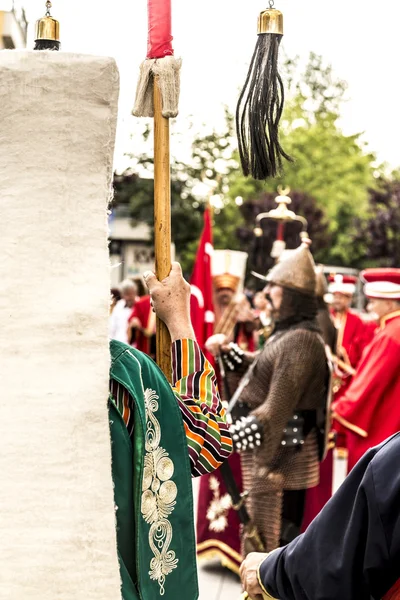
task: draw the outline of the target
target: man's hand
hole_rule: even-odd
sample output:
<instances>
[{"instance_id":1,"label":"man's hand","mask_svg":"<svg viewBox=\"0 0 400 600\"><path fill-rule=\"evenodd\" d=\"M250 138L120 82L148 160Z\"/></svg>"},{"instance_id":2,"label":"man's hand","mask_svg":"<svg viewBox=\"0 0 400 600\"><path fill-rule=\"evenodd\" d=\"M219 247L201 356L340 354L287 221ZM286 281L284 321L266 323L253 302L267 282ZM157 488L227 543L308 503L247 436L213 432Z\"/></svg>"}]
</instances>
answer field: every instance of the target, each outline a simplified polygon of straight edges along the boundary
<instances>
[{"instance_id":1,"label":"man's hand","mask_svg":"<svg viewBox=\"0 0 400 600\"><path fill-rule=\"evenodd\" d=\"M253 552L249 554L243 562L240 569L240 573L242 584L244 589L252 600L262 600L263 596L263 591L259 584L257 575L259 566L268 555L264 553Z\"/></svg>"},{"instance_id":2,"label":"man's hand","mask_svg":"<svg viewBox=\"0 0 400 600\"><path fill-rule=\"evenodd\" d=\"M150 293L153 309L157 315L168 327L172 341L185 338L195 339L190 317L190 295L191 291L190 286L183 277L181 268L179 262L173 262L170 274L163 281L159 281L154 274L150 271L145 272L143 276Z\"/></svg>"},{"instance_id":3,"label":"man's hand","mask_svg":"<svg viewBox=\"0 0 400 600\"><path fill-rule=\"evenodd\" d=\"M208 352L214 356L218 356L223 348L227 343L227 338L225 334L215 334L209 337L205 343L205 347Z\"/></svg>"},{"instance_id":4,"label":"man's hand","mask_svg":"<svg viewBox=\"0 0 400 600\"><path fill-rule=\"evenodd\" d=\"M130 329L137 329L142 330L142 324L139 318L138 317L134 317L129 321L128 325Z\"/></svg>"}]
</instances>

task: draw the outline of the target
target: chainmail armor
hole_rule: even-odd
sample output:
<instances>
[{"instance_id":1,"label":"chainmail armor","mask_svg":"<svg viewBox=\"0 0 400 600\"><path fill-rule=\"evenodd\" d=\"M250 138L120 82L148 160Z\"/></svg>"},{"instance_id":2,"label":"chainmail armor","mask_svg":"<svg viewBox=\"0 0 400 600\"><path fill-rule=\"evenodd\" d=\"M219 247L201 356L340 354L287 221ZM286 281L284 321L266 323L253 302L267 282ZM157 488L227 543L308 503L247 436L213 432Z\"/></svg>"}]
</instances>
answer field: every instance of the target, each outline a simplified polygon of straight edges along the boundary
<instances>
[{"instance_id":1,"label":"chainmail armor","mask_svg":"<svg viewBox=\"0 0 400 600\"><path fill-rule=\"evenodd\" d=\"M281 445L283 429L296 410L317 410L326 400L326 391L328 369L325 352L316 320L312 317L316 312L316 303L312 302L308 317L298 322L295 313L302 301L306 304L303 294L293 302L293 291L287 296L285 288L281 315L275 331L262 350L250 381L243 391L241 399L263 425L263 444L254 451L241 453L244 488L250 492L247 505L251 518L264 538L267 553L279 546L283 490L301 490L316 486L319 481L319 469L317 435L315 427L307 436L301 449L285 447ZM249 355L246 366L255 358ZM244 539L241 551L246 552Z\"/></svg>"}]
</instances>

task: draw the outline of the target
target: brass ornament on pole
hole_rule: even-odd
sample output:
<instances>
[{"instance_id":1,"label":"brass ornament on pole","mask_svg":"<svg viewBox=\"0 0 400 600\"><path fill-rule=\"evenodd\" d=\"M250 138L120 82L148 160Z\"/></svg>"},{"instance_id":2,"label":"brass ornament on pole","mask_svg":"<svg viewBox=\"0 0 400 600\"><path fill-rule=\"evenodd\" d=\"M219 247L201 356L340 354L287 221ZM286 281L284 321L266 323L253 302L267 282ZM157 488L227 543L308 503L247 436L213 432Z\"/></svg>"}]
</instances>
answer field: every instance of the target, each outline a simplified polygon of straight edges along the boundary
<instances>
[{"instance_id":1,"label":"brass ornament on pole","mask_svg":"<svg viewBox=\"0 0 400 600\"><path fill-rule=\"evenodd\" d=\"M290 192L289 186L283 189L279 185L278 190L279 195L274 199L278 205L277 208L271 209L270 211L261 213L256 217L256 226L254 229L254 235L257 237L262 237L263 232L260 226L261 221L265 219L269 219L281 222L291 222L293 221L302 222L303 230L300 235L302 238L307 232L307 220L303 217L288 209L288 205L290 205L292 201L288 195Z\"/></svg>"},{"instance_id":2,"label":"brass ornament on pole","mask_svg":"<svg viewBox=\"0 0 400 600\"><path fill-rule=\"evenodd\" d=\"M265 219L278 222L278 230L277 237L273 244L271 252L271 257L278 259L286 247L284 239L284 228L287 222L300 222L302 226L302 230L300 234L301 241L306 243L310 240L307 231L308 224L306 219L302 216L297 214L288 208L292 201L288 194L290 193L290 187L286 187L278 186L277 190L279 194L275 199L277 207L267 212L260 213L256 218L253 232L256 237L262 237L263 233L261 226L261 221Z\"/></svg>"},{"instance_id":3,"label":"brass ornament on pole","mask_svg":"<svg viewBox=\"0 0 400 600\"><path fill-rule=\"evenodd\" d=\"M49 50L56 51L60 50L60 25L58 21L51 16L52 1L47 0L45 5L46 9L45 16L36 21L35 30L35 43L34 50Z\"/></svg>"}]
</instances>

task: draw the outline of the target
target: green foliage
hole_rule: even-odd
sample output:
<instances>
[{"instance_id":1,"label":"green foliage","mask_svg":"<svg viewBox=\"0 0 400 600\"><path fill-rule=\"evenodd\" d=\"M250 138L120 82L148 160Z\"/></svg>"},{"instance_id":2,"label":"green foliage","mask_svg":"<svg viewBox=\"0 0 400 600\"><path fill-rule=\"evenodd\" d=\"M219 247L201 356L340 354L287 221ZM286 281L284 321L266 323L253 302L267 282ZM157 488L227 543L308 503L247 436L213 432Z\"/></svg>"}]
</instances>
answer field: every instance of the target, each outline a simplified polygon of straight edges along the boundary
<instances>
[{"instance_id":1,"label":"green foliage","mask_svg":"<svg viewBox=\"0 0 400 600\"><path fill-rule=\"evenodd\" d=\"M362 268L375 266L386 267L399 267L400 261L400 174L395 172L389 177L381 177L376 188L369 190L368 217L364 220L356 220L352 234L352 245L358 250L358 266Z\"/></svg>"},{"instance_id":2,"label":"green foliage","mask_svg":"<svg viewBox=\"0 0 400 600\"><path fill-rule=\"evenodd\" d=\"M283 66L283 78L285 83L286 95L294 112L293 116L304 118L314 122L315 116L332 115L330 114L340 115L341 104L348 86L345 81L337 78L334 73L331 65L325 65L321 56L311 52L303 71L298 57L286 59Z\"/></svg>"},{"instance_id":3,"label":"green foliage","mask_svg":"<svg viewBox=\"0 0 400 600\"><path fill-rule=\"evenodd\" d=\"M211 195L214 206L214 242L216 247L238 248L239 242L236 236L236 229L242 220L238 207L228 196L230 172L238 169L238 164L232 156L235 142L233 117L226 111L225 130L221 133L213 131L203 136L195 136L192 145L192 159L188 165L174 160L171 166L171 207L172 237L179 260L186 275L190 275L198 244L199 237L202 229L204 208ZM148 224L154 236L153 187L153 159L146 155L131 157L135 164L135 168L130 169L121 174L115 174L114 181L115 194L113 203L114 207L124 204L129 206L133 225L143 221ZM150 131L146 129L143 136L146 140Z\"/></svg>"},{"instance_id":4,"label":"green foliage","mask_svg":"<svg viewBox=\"0 0 400 600\"><path fill-rule=\"evenodd\" d=\"M285 151L294 158L294 162L285 162L283 175L265 183L252 181L240 175L235 177L231 187L232 194L241 196L246 200L255 200L263 191L274 192L279 184L300 191L313 197L328 219L329 231L331 235L331 247L320 253L318 259L336 264L351 264L353 257L353 250L350 243L350 232L354 218L365 218L367 211L368 187L374 186L375 156L367 151L362 142L360 134L345 136L338 125L340 109L346 87L345 82L335 79L331 67L324 67L321 58L312 53L300 80L296 81L294 73L298 66L297 61L287 61L286 68L288 73L289 89L294 94L287 99L281 127L281 142Z\"/></svg>"},{"instance_id":5,"label":"green foliage","mask_svg":"<svg viewBox=\"0 0 400 600\"><path fill-rule=\"evenodd\" d=\"M174 162L171 167L172 193L172 233L178 256L186 273L190 274L202 226L202 215L205 205L210 199L214 209L214 243L217 248L245 249L250 252L255 243L252 237L253 219L266 202L272 202L278 185L290 186L300 204L294 208L300 214L307 212L307 219L315 221L308 226L324 243L315 239L315 249L318 260L326 263L349 266L362 259L366 247L356 234L372 210L368 206L368 189L376 188L375 177L378 171L374 155L367 151L360 134L344 135L339 126L339 117L347 86L345 82L335 77L331 66L326 66L320 56L311 53L307 64L303 69L298 59L286 60L283 71L287 97L281 125L281 142L283 147L295 160L291 163L285 163L284 172L280 177L265 183L243 177L239 167L233 116L226 109L224 129L196 136L192 145L192 156L188 164ZM115 176L115 205L128 204L134 222L143 221L153 227L153 160L145 155L132 158L134 166L123 174ZM150 130L146 129L143 136L148 138ZM246 212L246 203L251 204L251 210Z\"/></svg>"},{"instance_id":6,"label":"green foliage","mask_svg":"<svg viewBox=\"0 0 400 600\"><path fill-rule=\"evenodd\" d=\"M202 215L203 209L196 198L187 191L185 172L185 167L179 163L175 163L171 170L171 235L184 270L190 269L193 258L193 250L190 254L190 249L196 245L202 228ZM153 203L154 193L154 179L147 177L140 177L136 172L126 171L122 174L114 174L114 186L115 192L113 206L116 207L124 204L129 206L133 225L143 222L149 225L152 237L154 237L154 207ZM146 162L146 167L150 170L150 162Z\"/></svg>"},{"instance_id":7,"label":"green foliage","mask_svg":"<svg viewBox=\"0 0 400 600\"><path fill-rule=\"evenodd\" d=\"M189 184L193 187L201 183L203 185L209 188L215 194L223 195L228 191L227 186L229 183L229 174L234 170L238 168L238 164L233 155L233 151L236 145L234 125L234 118L225 107L225 120L224 127L222 132L213 131L203 136L196 136L192 143L192 159L190 164L186 166Z\"/></svg>"}]
</instances>

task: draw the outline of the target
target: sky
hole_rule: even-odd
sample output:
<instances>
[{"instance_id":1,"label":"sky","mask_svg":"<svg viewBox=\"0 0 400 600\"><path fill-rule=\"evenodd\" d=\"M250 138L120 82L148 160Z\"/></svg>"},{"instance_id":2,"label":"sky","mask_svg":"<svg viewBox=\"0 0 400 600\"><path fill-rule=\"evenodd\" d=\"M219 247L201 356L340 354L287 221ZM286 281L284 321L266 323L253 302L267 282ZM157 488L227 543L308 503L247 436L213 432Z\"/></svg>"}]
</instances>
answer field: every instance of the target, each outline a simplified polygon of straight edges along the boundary
<instances>
[{"instance_id":1,"label":"sky","mask_svg":"<svg viewBox=\"0 0 400 600\"><path fill-rule=\"evenodd\" d=\"M335 74L349 84L341 125L346 134L363 132L370 150L376 152L380 161L385 161L394 167L400 166L400 154L398 150L400 131L398 66L399 62L399 38L400 4L394 0L351 0L345 3L334 3L330 0L276 0L275 6L284 13L285 33L282 44L285 54L304 58L312 51L322 55L325 61L332 64ZM172 0L174 45L175 55L182 58L180 114L174 127L181 134L179 143L172 138L171 152L179 154L192 137L187 131L188 118L191 114L196 124L223 130L223 104L234 109L256 41L257 14L268 6L267 0ZM142 123L130 115L134 98L139 66L146 53L147 27L147 0L53 0L52 15L61 22L62 50L112 56L117 60L121 78L119 117L115 162L117 168L125 166L124 152L140 152L141 138L137 133ZM44 13L44 0L21 0L32 22Z\"/></svg>"}]
</instances>

